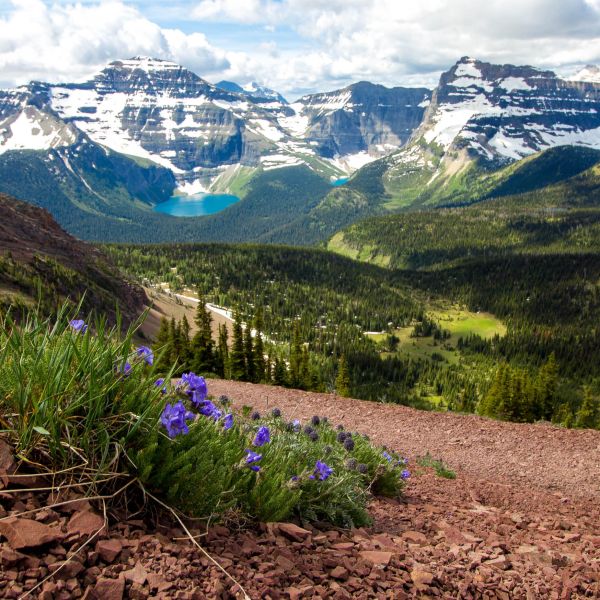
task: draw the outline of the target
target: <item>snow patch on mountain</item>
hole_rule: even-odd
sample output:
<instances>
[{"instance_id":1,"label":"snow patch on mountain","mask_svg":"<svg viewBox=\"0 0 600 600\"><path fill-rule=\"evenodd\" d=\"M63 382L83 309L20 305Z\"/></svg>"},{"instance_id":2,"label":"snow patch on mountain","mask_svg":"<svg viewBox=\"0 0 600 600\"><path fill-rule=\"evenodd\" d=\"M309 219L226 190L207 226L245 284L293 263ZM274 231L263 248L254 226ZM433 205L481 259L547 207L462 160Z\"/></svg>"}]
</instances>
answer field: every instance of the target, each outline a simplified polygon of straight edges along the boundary
<instances>
[{"instance_id":1,"label":"snow patch on mountain","mask_svg":"<svg viewBox=\"0 0 600 600\"><path fill-rule=\"evenodd\" d=\"M45 150L72 145L77 140L77 132L71 127L62 123L32 106L28 106L15 116L10 117L0 124L0 154L12 150L21 150L25 149L38 150Z\"/></svg>"},{"instance_id":2,"label":"snow patch on mountain","mask_svg":"<svg viewBox=\"0 0 600 600\"><path fill-rule=\"evenodd\" d=\"M581 82L596 83L600 83L600 67L596 65L588 65L572 76L567 79L569 81Z\"/></svg>"}]
</instances>

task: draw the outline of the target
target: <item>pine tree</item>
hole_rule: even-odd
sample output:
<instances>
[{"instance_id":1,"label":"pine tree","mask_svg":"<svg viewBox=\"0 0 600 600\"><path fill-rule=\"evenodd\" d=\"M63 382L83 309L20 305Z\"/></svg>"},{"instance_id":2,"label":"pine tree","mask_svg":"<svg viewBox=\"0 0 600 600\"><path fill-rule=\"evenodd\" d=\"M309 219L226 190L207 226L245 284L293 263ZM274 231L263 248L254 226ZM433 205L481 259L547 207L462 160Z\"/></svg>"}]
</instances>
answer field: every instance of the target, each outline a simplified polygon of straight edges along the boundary
<instances>
[{"instance_id":1,"label":"pine tree","mask_svg":"<svg viewBox=\"0 0 600 600\"><path fill-rule=\"evenodd\" d=\"M224 324L219 324L218 328L219 332L216 354L216 360L215 365L217 374L221 377L226 378L230 377L229 359L228 340L228 335L227 326Z\"/></svg>"},{"instance_id":2,"label":"pine tree","mask_svg":"<svg viewBox=\"0 0 600 600\"><path fill-rule=\"evenodd\" d=\"M287 387L289 384L289 379L287 367L284 361L277 357L275 361L273 373L273 381L274 385Z\"/></svg>"},{"instance_id":3,"label":"pine tree","mask_svg":"<svg viewBox=\"0 0 600 600\"><path fill-rule=\"evenodd\" d=\"M172 363L170 361L171 352L170 345L170 332L169 323L166 318L162 317L160 322L160 326L153 347L157 359L156 370L164 372L170 369Z\"/></svg>"},{"instance_id":4,"label":"pine tree","mask_svg":"<svg viewBox=\"0 0 600 600\"><path fill-rule=\"evenodd\" d=\"M577 412L575 423L576 427L587 428L594 428L598 426L599 416L599 412L598 399L593 396L591 388L589 386L585 386L584 388L582 404Z\"/></svg>"},{"instance_id":5,"label":"pine tree","mask_svg":"<svg viewBox=\"0 0 600 600\"><path fill-rule=\"evenodd\" d=\"M250 324L248 323L244 332L244 357L246 369L246 380L252 382L256 382L255 357L254 350L254 346Z\"/></svg>"},{"instance_id":6,"label":"pine tree","mask_svg":"<svg viewBox=\"0 0 600 600\"><path fill-rule=\"evenodd\" d=\"M262 337L263 327L263 317L262 308L258 306L255 314L254 323L255 334L254 343L253 361L254 361L255 380L258 382L262 382L267 380L266 373L266 367L264 355L264 346Z\"/></svg>"},{"instance_id":7,"label":"pine tree","mask_svg":"<svg viewBox=\"0 0 600 600\"><path fill-rule=\"evenodd\" d=\"M231 378L235 380L246 380L247 376L244 347L243 331L239 315L236 314L234 318L233 333L233 342L230 357L230 362Z\"/></svg>"},{"instance_id":8,"label":"pine tree","mask_svg":"<svg viewBox=\"0 0 600 600\"><path fill-rule=\"evenodd\" d=\"M212 317L209 311L206 309L204 300L201 296L196 312L194 320L198 329L192 341L191 348L192 358L191 362L193 369L196 373L210 373L215 371L214 342L212 338Z\"/></svg>"},{"instance_id":9,"label":"pine tree","mask_svg":"<svg viewBox=\"0 0 600 600\"><path fill-rule=\"evenodd\" d=\"M344 355L341 355L338 365L338 370L335 382L335 388L336 392L339 396L346 397L350 397L350 376L346 359Z\"/></svg>"},{"instance_id":10,"label":"pine tree","mask_svg":"<svg viewBox=\"0 0 600 600\"><path fill-rule=\"evenodd\" d=\"M297 388L301 387L301 372L302 351L300 335L300 325L297 320L294 324L290 355L289 378L291 387Z\"/></svg>"}]
</instances>

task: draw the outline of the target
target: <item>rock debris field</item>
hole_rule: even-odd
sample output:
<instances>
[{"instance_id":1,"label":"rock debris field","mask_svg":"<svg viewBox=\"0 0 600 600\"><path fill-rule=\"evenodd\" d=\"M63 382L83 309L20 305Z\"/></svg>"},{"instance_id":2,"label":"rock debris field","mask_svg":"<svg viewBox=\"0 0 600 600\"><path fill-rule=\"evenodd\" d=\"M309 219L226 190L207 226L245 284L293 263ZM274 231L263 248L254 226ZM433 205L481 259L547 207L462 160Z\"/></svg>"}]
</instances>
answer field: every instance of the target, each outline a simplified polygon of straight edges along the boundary
<instances>
[{"instance_id":1,"label":"rock debris field","mask_svg":"<svg viewBox=\"0 0 600 600\"><path fill-rule=\"evenodd\" d=\"M329 395L212 379L208 386L213 395L227 394L238 408L246 405L263 412L278 406L287 418L307 419L316 414L358 432L409 457L412 476L401 500L374 500L371 506L373 526L347 531L285 523L243 528L219 525L192 531L202 546L229 576L188 540L181 529L166 525L153 529L138 519L103 522L105 518L84 500L49 509L49 499L36 490L34 481L18 495L0 491L0 597L54 599L179 599L184 600L242 598L287 599L313 598L364 599L448 598L457 599L562 599L600 598L600 431L566 430L546 424L526 425L499 422L468 415L429 413L399 406L352 400ZM427 452L445 462L456 474L456 479L444 479L415 461ZM10 466L12 458L6 445L0 445L0 480L7 489L11 487ZM40 509L18 518L14 515Z\"/></svg>"}]
</instances>

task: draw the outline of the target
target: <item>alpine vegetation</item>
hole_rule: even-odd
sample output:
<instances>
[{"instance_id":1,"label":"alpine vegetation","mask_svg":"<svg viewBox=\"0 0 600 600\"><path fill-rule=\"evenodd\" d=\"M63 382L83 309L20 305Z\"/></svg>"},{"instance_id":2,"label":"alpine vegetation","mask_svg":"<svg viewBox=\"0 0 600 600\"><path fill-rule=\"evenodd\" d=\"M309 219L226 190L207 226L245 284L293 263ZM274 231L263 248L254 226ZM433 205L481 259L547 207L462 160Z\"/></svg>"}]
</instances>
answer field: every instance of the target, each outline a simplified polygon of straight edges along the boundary
<instances>
[{"instance_id":1,"label":"alpine vegetation","mask_svg":"<svg viewBox=\"0 0 600 600\"><path fill-rule=\"evenodd\" d=\"M123 335L100 321L89 325L84 319L69 319L65 308L47 321L34 314L19 324L6 314L0 324L0 408L3 433L16 448L24 472L51 475L52 487L75 486L77 492L115 502L123 489L138 489L140 501L152 499L188 517L227 520L238 518L277 521L295 517L308 521L321 520L344 526L368 524L367 502L371 494L400 495L407 476L404 459L373 446L364 436L344 432L344 444L337 429L324 418L312 417L310 425L288 420L279 409L263 416L251 410L236 412L227 397L212 399L205 379L190 371L173 380L173 369L159 374L157 366L161 361L150 348L133 344L134 325Z\"/></svg>"}]
</instances>

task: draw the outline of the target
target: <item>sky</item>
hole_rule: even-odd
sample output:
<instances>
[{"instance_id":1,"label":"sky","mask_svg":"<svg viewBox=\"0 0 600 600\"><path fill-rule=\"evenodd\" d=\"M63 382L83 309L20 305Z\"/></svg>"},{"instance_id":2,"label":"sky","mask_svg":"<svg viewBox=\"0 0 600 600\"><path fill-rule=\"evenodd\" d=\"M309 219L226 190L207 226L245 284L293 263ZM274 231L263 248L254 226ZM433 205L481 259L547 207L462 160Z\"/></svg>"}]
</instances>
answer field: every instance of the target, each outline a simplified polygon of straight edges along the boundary
<instances>
[{"instance_id":1,"label":"sky","mask_svg":"<svg viewBox=\"0 0 600 600\"><path fill-rule=\"evenodd\" d=\"M176 61L213 83L225 78L243 85L255 80L293 99L307 93L337 89L356 81L367 80L389 86L435 86L440 74L465 55L489 62L532 65L568 76L587 64L600 64L600 0L124 0L0 0L0 87L10 87L34 80L57 82L86 80L112 60L142 55Z\"/></svg>"}]
</instances>

